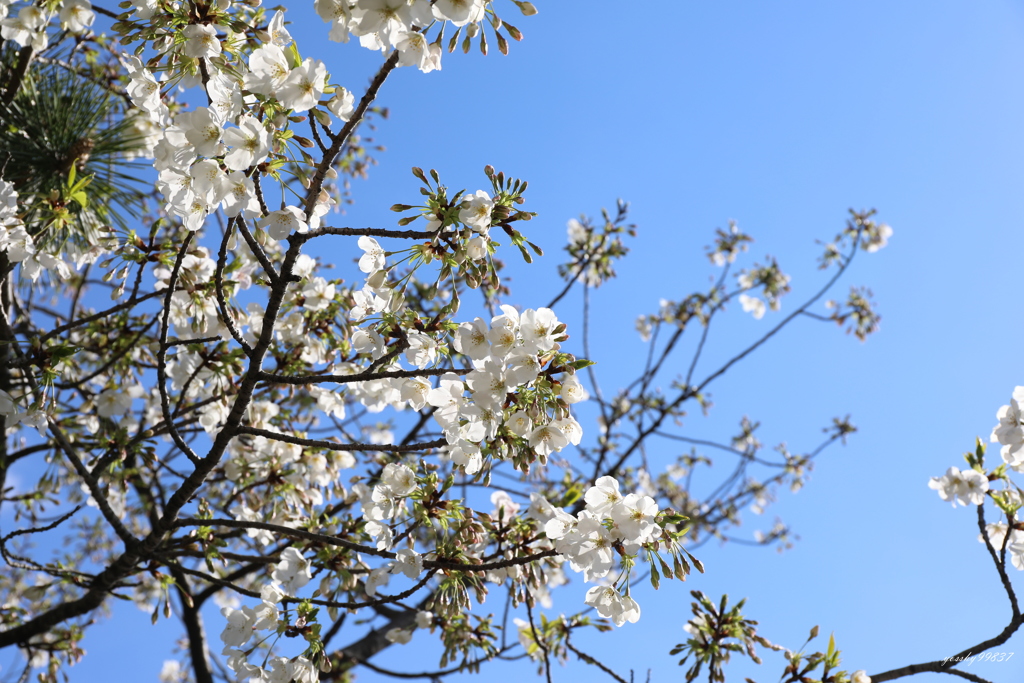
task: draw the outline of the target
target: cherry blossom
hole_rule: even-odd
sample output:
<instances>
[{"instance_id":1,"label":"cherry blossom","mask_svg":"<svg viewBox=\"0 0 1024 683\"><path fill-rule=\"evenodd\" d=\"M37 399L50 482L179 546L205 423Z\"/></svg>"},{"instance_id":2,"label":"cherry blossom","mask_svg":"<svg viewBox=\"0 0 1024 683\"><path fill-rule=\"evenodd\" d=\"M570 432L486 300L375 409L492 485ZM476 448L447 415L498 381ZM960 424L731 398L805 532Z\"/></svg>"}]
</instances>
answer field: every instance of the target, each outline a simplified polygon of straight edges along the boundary
<instances>
[{"instance_id":1,"label":"cherry blossom","mask_svg":"<svg viewBox=\"0 0 1024 683\"><path fill-rule=\"evenodd\" d=\"M465 196L462 206L459 212L459 220L477 232L485 236L489 231L494 203L490 195L483 190L478 190L474 194Z\"/></svg>"},{"instance_id":2,"label":"cherry blossom","mask_svg":"<svg viewBox=\"0 0 1024 683\"><path fill-rule=\"evenodd\" d=\"M640 606L630 597L621 595L612 587L594 586L588 590L585 599L585 603L596 608L599 614L603 617L612 619L616 626L621 626L627 621L634 623L640 619Z\"/></svg>"},{"instance_id":3,"label":"cherry blossom","mask_svg":"<svg viewBox=\"0 0 1024 683\"><path fill-rule=\"evenodd\" d=\"M183 49L185 55L195 58L204 58L215 57L221 53L221 45L216 35L216 30L213 26L200 24L193 24L186 27L182 33L186 39Z\"/></svg>"}]
</instances>

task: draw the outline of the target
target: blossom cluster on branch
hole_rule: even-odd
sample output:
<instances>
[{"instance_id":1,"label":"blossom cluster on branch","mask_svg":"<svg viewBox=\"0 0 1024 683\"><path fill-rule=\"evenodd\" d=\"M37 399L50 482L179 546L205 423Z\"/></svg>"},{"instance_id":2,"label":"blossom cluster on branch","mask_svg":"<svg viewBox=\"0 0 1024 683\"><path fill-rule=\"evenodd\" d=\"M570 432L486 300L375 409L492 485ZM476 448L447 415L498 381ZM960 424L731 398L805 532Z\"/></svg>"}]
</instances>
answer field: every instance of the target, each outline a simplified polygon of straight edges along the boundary
<instances>
[{"instance_id":1,"label":"blossom cluster on branch","mask_svg":"<svg viewBox=\"0 0 1024 683\"><path fill-rule=\"evenodd\" d=\"M166 665L163 680L337 681L381 651L428 630L440 641L442 669L471 670L520 645L548 669L553 659L585 655L570 642L573 629L636 623L641 611L630 590L640 581L683 580L702 565L690 552L710 538L726 539L746 508L763 513L778 486L800 489L818 453L855 430L837 417L818 448L767 456L748 417L724 444L676 433L692 403L708 409L707 386L799 316L847 324L862 338L878 327L866 296L826 318L810 310L862 251L882 247L892 230L857 211L822 259L839 267L820 290L719 367L698 373L710 326L734 300L758 318L778 310L792 283L773 258L731 275L731 265L752 240L735 227L720 232L708 256L721 271L710 290L669 301L637 322L650 352L638 379L613 397L603 394L592 361L579 357L557 304L572 290L588 293L616 276L615 261L629 253L623 238L636 236L624 201L596 223L585 216L569 221L565 289L548 301L517 308L503 276L506 250L531 263L544 252L528 235L527 182L485 165L483 178L453 192L436 171L414 168L405 200L391 206L397 227L340 226L340 201L372 162L364 133L389 73L405 65L436 72L445 53L496 44L502 53L523 34L497 12L537 13L532 3L514 0L315 0L326 39L380 51L382 61L365 90L337 82L324 61L300 53L285 12L251 0L128 0L116 11L85 0L0 1L0 142L0 279L0 504L13 508L16 527L0 535L0 647L18 647L46 681L85 654L79 642L111 598L129 598L153 617L178 618L187 637L181 660ZM697 471L712 461L696 447L721 450L735 465L713 495L701 498L690 485ZM576 615L547 618L567 566L590 585ZM694 328L700 341L684 372L669 380L679 339ZM687 443L665 472L648 462L647 445ZM32 551L36 539L57 539L62 554L54 561ZM785 544L786 528L780 521L756 538L760 545ZM219 607L218 639L207 635L211 602ZM578 408L594 409L596 429L584 429ZM15 471L34 485L25 491L9 485ZM590 324L586 312L579 338L585 356ZM352 264L325 262L327 251L344 254Z\"/></svg>"}]
</instances>

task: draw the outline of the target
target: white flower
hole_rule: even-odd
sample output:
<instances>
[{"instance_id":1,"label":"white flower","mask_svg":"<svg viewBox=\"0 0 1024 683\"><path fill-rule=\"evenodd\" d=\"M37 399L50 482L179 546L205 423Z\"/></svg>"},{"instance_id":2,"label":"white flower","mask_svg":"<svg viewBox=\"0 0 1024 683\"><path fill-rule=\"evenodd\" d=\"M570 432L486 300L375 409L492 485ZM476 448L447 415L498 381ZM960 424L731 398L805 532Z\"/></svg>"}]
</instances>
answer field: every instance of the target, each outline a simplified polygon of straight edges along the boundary
<instances>
[{"instance_id":1,"label":"white flower","mask_svg":"<svg viewBox=\"0 0 1024 683\"><path fill-rule=\"evenodd\" d=\"M164 660L162 668L159 677L160 683L180 683L183 679L180 664L177 660Z\"/></svg>"},{"instance_id":2,"label":"white flower","mask_svg":"<svg viewBox=\"0 0 1024 683\"><path fill-rule=\"evenodd\" d=\"M764 315L766 311L766 307L765 302L757 297L753 297L745 294L739 294L739 300L744 312L750 312L755 319L761 319Z\"/></svg>"},{"instance_id":3,"label":"white flower","mask_svg":"<svg viewBox=\"0 0 1024 683\"><path fill-rule=\"evenodd\" d=\"M570 375L562 381L562 386L560 392L560 397L568 403L573 404L587 399L589 395L579 381L576 375Z\"/></svg>"},{"instance_id":4,"label":"white flower","mask_svg":"<svg viewBox=\"0 0 1024 683\"><path fill-rule=\"evenodd\" d=\"M430 365L436 360L437 354L437 342L427 334L416 331L412 331L407 334L409 345L404 354L407 361L411 364L421 369Z\"/></svg>"},{"instance_id":5,"label":"white flower","mask_svg":"<svg viewBox=\"0 0 1024 683\"><path fill-rule=\"evenodd\" d=\"M989 487L988 479L981 473L974 470L966 470L962 472L957 467L950 467L946 474L941 477L932 477L929 483L930 488L937 490L942 500L947 501L951 500L954 508L958 503L965 506L970 505L981 505L984 501L985 495Z\"/></svg>"},{"instance_id":6,"label":"white flower","mask_svg":"<svg viewBox=\"0 0 1024 683\"><path fill-rule=\"evenodd\" d=\"M63 28L74 33L80 33L93 23L95 15L91 8L91 3L87 0L65 0L59 13L59 17Z\"/></svg>"},{"instance_id":7,"label":"white flower","mask_svg":"<svg viewBox=\"0 0 1024 683\"><path fill-rule=\"evenodd\" d=\"M12 227L20 222L17 218L18 206L17 208L18 195L12 183L0 179L0 226L5 227Z\"/></svg>"},{"instance_id":8,"label":"white flower","mask_svg":"<svg viewBox=\"0 0 1024 683\"><path fill-rule=\"evenodd\" d=\"M621 626L627 621L634 623L640 618L640 609L636 602L630 597L620 595L613 587L595 586L588 590L585 599L585 603L596 608L599 614L603 617L612 619L616 626Z\"/></svg>"},{"instance_id":9,"label":"white flower","mask_svg":"<svg viewBox=\"0 0 1024 683\"><path fill-rule=\"evenodd\" d=\"M267 44L253 51L249 58L249 73L244 79L245 88L253 92L267 96L274 96L278 88L284 84L290 73L290 68L286 57L282 49L276 45Z\"/></svg>"},{"instance_id":10,"label":"white flower","mask_svg":"<svg viewBox=\"0 0 1024 683\"><path fill-rule=\"evenodd\" d=\"M261 215L262 211L255 193L255 183L241 171L232 171L226 178L224 185L225 191L223 200L224 211L230 218L240 214L247 218L254 218ZM307 255L300 255L301 258Z\"/></svg>"},{"instance_id":11,"label":"white flower","mask_svg":"<svg viewBox=\"0 0 1024 683\"><path fill-rule=\"evenodd\" d=\"M521 437L525 437L532 429L532 421L528 414L523 411L519 411L509 416L505 424L514 434Z\"/></svg>"},{"instance_id":12,"label":"white flower","mask_svg":"<svg viewBox=\"0 0 1024 683\"><path fill-rule=\"evenodd\" d=\"M1001 455L1004 461L1012 468L1017 471L1024 471L1024 414L1022 414L1021 405L1024 401L1024 387L1017 386L1015 389L1009 405L1002 406L997 413L998 424L991 433L990 440L1002 444Z\"/></svg>"},{"instance_id":13,"label":"white flower","mask_svg":"<svg viewBox=\"0 0 1024 683\"><path fill-rule=\"evenodd\" d=\"M226 618L227 624L221 634L222 641L229 647L240 647L247 642L254 632L254 625L256 621L255 612L250 608L244 607L240 609L225 608L221 610L222 615Z\"/></svg>"},{"instance_id":14,"label":"white flower","mask_svg":"<svg viewBox=\"0 0 1024 683\"><path fill-rule=\"evenodd\" d=\"M554 331L560 324L553 311L547 308L525 310L522 314L520 321L520 330L524 341L524 345L536 352L552 350L556 345L555 339L557 336Z\"/></svg>"},{"instance_id":15,"label":"white flower","mask_svg":"<svg viewBox=\"0 0 1024 683\"><path fill-rule=\"evenodd\" d=\"M129 393L118 388L111 388L103 391L95 400L98 414L102 417L109 418L117 416L123 416L130 410L133 398Z\"/></svg>"},{"instance_id":16,"label":"white flower","mask_svg":"<svg viewBox=\"0 0 1024 683\"><path fill-rule=\"evenodd\" d=\"M490 356L490 344L487 337L489 330L486 322L478 317L472 322L461 323L456 332L453 341L456 350L474 360L482 360Z\"/></svg>"},{"instance_id":17,"label":"white flower","mask_svg":"<svg viewBox=\"0 0 1024 683\"><path fill-rule=\"evenodd\" d=\"M865 670L858 670L852 673L850 680L850 683L871 683L871 678L867 675Z\"/></svg>"},{"instance_id":18,"label":"white flower","mask_svg":"<svg viewBox=\"0 0 1024 683\"><path fill-rule=\"evenodd\" d=\"M613 506L622 500L618 482L614 477L604 476L596 480L595 485L586 492L584 498L588 510L596 515L603 515L610 512Z\"/></svg>"},{"instance_id":19,"label":"white flower","mask_svg":"<svg viewBox=\"0 0 1024 683\"><path fill-rule=\"evenodd\" d=\"M222 121L228 121L236 119L242 113L245 102L242 93L244 80L232 76L224 72L219 72L212 75L205 87L210 100L210 107Z\"/></svg>"},{"instance_id":20,"label":"white flower","mask_svg":"<svg viewBox=\"0 0 1024 683\"><path fill-rule=\"evenodd\" d=\"M358 239L358 246L365 252L359 261L359 269L365 273L371 273L380 270L384 267L386 256L385 252L376 240L371 237L363 235Z\"/></svg>"},{"instance_id":21,"label":"white flower","mask_svg":"<svg viewBox=\"0 0 1024 683\"><path fill-rule=\"evenodd\" d=\"M660 527L654 522L659 510L657 503L649 496L641 496L635 493L630 493L618 504L613 506L610 511L610 515L616 527L626 541L637 544L643 544L655 540L660 533Z\"/></svg>"},{"instance_id":22,"label":"white flower","mask_svg":"<svg viewBox=\"0 0 1024 683\"><path fill-rule=\"evenodd\" d=\"M132 7L132 11L136 11L137 13L135 18L145 21L149 20L158 8L158 0L130 0Z\"/></svg>"},{"instance_id":23,"label":"white flower","mask_svg":"<svg viewBox=\"0 0 1024 683\"><path fill-rule=\"evenodd\" d=\"M221 54L221 44L217 38L215 28L209 25L191 24L183 29L182 34L186 39L183 49L185 55L194 58L213 57Z\"/></svg>"},{"instance_id":24,"label":"white flower","mask_svg":"<svg viewBox=\"0 0 1024 683\"><path fill-rule=\"evenodd\" d=\"M479 446L467 440L460 440L457 445L451 446L446 454L452 463L463 468L466 474L472 476L481 470L483 461Z\"/></svg>"},{"instance_id":25,"label":"white flower","mask_svg":"<svg viewBox=\"0 0 1024 683\"><path fill-rule=\"evenodd\" d=\"M481 364L477 364L478 369L474 370L467 375L466 382L473 394L474 401L480 406L499 407L506 398L508 391L508 385L505 378L505 369L499 361L489 358Z\"/></svg>"},{"instance_id":26,"label":"white flower","mask_svg":"<svg viewBox=\"0 0 1024 683\"><path fill-rule=\"evenodd\" d=\"M206 159L193 164L189 171L189 176L193 179L189 185L191 189L195 194L200 196L205 203L212 207L217 207L230 189L226 175L216 160Z\"/></svg>"},{"instance_id":27,"label":"white flower","mask_svg":"<svg viewBox=\"0 0 1024 683\"><path fill-rule=\"evenodd\" d=\"M352 32L360 36L378 34L389 44L394 44L397 35L412 28L414 25L425 26L433 20L429 2L424 0L366 0L360 0L352 15L353 21L351 27Z\"/></svg>"},{"instance_id":28,"label":"white flower","mask_svg":"<svg viewBox=\"0 0 1024 683\"><path fill-rule=\"evenodd\" d=\"M176 118L175 123L180 126L188 142L195 150L196 154L207 157L219 156L221 148L222 126L220 121L208 107L197 107L194 111L181 114Z\"/></svg>"},{"instance_id":29,"label":"white flower","mask_svg":"<svg viewBox=\"0 0 1024 683\"><path fill-rule=\"evenodd\" d=\"M466 257L473 261L478 261L483 259L488 255L487 241L483 236L477 235L466 242Z\"/></svg>"},{"instance_id":30,"label":"white flower","mask_svg":"<svg viewBox=\"0 0 1024 683\"><path fill-rule=\"evenodd\" d=\"M285 596L285 595L275 584L266 584L260 591L261 600L266 603L275 604L280 603Z\"/></svg>"},{"instance_id":31,"label":"white flower","mask_svg":"<svg viewBox=\"0 0 1024 683\"><path fill-rule=\"evenodd\" d=\"M160 85L148 69L140 67L131 71L131 81L128 87L128 93L134 105L148 112L155 113L160 112L162 104L160 93Z\"/></svg>"},{"instance_id":32,"label":"white flower","mask_svg":"<svg viewBox=\"0 0 1024 683\"><path fill-rule=\"evenodd\" d=\"M305 111L315 106L321 97L326 86L327 67L321 61L308 58L300 66L292 70L281 87L277 91L276 96L283 107L299 111Z\"/></svg>"},{"instance_id":33,"label":"white flower","mask_svg":"<svg viewBox=\"0 0 1024 683\"><path fill-rule=\"evenodd\" d=\"M271 575L274 581L282 585L283 590L290 595L295 595L297 590L308 583L311 578L310 564L296 548L288 547L281 554L281 560L275 567Z\"/></svg>"},{"instance_id":34,"label":"white flower","mask_svg":"<svg viewBox=\"0 0 1024 683\"><path fill-rule=\"evenodd\" d=\"M47 39L44 29L47 21L47 16L43 9L35 5L29 5L20 9L17 16L5 18L1 21L0 37L6 40L13 40L23 47L31 45L36 52L46 47Z\"/></svg>"},{"instance_id":35,"label":"white flower","mask_svg":"<svg viewBox=\"0 0 1024 683\"><path fill-rule=\"evenodd\" d=\"M411 579L417 579L423 570L423 560L422 556L411 549L402 549L396 552L395 561L390 571L391 574L403 574Z\"/></svg>"},{"instance_id":36,"label":"white flower","mask_svg":"<svg viewBox=\"0 0 1024 683\"><path fill-rule=\"evenodd\" d=\"M400 37L395 45L399 52L399 66L415 65L421 72L426 73L440 69L441 48L438 44L428 43L424 35L415 31L407 31L400 34Z\"/></svg>"},{"instance_id":37,"label":"white flower","mask_svg":"<svg viewBox=\"0 0 1024 683\"><path fill-rule=\"evenodd\" d=\"M258 226L266 230L271 239L284 240L293 232L304 233L308 231L308 224L304 221L305 215L302 210L294 206L286 206L285 208L270 213L264 218L257 222Z\"/></svg>"},{"instance_id":38,"label":"white flower","mask_svg":"<svg viewBox=\"0 0 1024 683\"><path fill-rule=\"evenodd\" d=\"M354 111L354 95L349 91L342 87L337 87L333 96L328 102L327 107L339 120L347 122Z\"/></svg>"},{"instance_id":39,"label":"white flower","mask_svg":"<svg viewBox=\"0 0 1024 683\"><path fill-rule=\"evenodd\" d=\"M514 501L508 493L504 491L499 490L492 493L490 499L495 508L491 515L494 519L501 519L507 522L520 511L520 505Z\"/></svg>"},{"instance_id":40,"label":"white flower","mask_svg":"<svg viewBox=\"0 0 1024 683\"><path fill-rule=\"evenodd\" d=\"M893 234L892 228L888 225L884 224L869 224L866 229L862 237L862 246L866 252L872 253L884 248L887 244L888 240Z\"/></svg>"},{"instance_id":41,"label":"white flower","mask_svg":"<svg viewBox=\"0 0 1024 683\"><path fill-rule=\"evenodd\" d=\"M530 445L538 455L545 456L555 451L559 451L569 443L567 438L564 433L552 424L548 424L534 429L529 436L529 441Z\"/></svg>"},{"instance_id":42,"label":"white flower","mask_svg":"<svg viewBox=\"0 0 1024 683\"><path fill-rule=\"evenodd\" d=\"M333 302L336 292L334 284L328 283L323 277L316 277L306 284L302 291L302 295L305 301L304 305L306 309L316 311L325 309Z\"/></svg>"},{"instance_id":43,"label":"white flower","mask_svg":"<svg viewBox=\"0 0 1024 683\"><path fill-rule=\"evenodd\" d=\"M468 23L476 23L484 19L484 3L480 0L437 0L432 7L434 16L439 19L449 21L455 26L463 26Z\"/></svg>"},{"instance_id":44,"label":"white flower","mask_svg":"<svg viewBox=\"0 0 1024 683\"><path fill-rule=\"evenodd\" d=\"M381 475L381 482L383 486L387 487L391 494L398 497L402 497L410 495L416 488L416 483L415 474L412 469L405 465L400 463L389 463L385 467Z\"/></svg>"},{"instance_id":45,"label":"white flower","mask_svg":"<svg viewBox=\"0 0 1024 683\"><path fill-rule=\"evenodd\" d=\"M268 26L267 31L269 35L271 43L282 48L286 47L292 42L292 38L290 34L284 26L284 13L280 10L275 12Z\"/></svg>"},{"instance_id":46,"label":"white flower","mask_svg":"<svg viewBox=\"0 0 1024 683\"><path fill-rule=\"evenodd\" d=\"M465 195L459 214L459 221L465 224L483 235L487 235L491 224L491 215L494 205L490 195L483 190L478 190L474 195Z\"/></svg>"},{"instance_id":47,"label":"white flower","mask_svg":"<svg viewBox=\"0 0 1024 683\"><path fill-rule=\"evenodd\" d=\"M224 163L231 170L242 171L265 160L270 152L270 137L263 124L250 115L246 115L236 128L227 129L224 133L223 138L224 143L234 149L225 156Z\"/></svg>"},{"instance_id":48,"label":"white flower","mask_svg":"<svg viewBox=\"0 0 1024 683\"><path fill-rule=\"evenodd\" d=\"M385 633L385 637L389 642L397 644L405 644L411 641L413 633L411 629L392 628Z\"/></svg>"},{"instance_id":49,"label":"white flower","mask_svg":"<svg viewBox=\"0 0 1024 683\"><path fill-rule=\"evenodd\" d=\"M408 401L410 406L415 410L421 410L426 404L428 395L432 388L429 382L424 377L413 377L405 380L400 388L402 400Z\"/></svg>"},{"instance_id":50,"label":"white flower","mask_svg":"<svg viewBox=\"0 0 1024 683\"><path fill-rule=\"evenodd\" d=\"M506 379L509 387L522 386L534 381L540 373L540 366L538 358L525 347L520 347L511 353L507 359L509 366L506 373Z\"/></svg>"},{"instance_id":51,"label":"white flower","mask_svg":"<svg viewBox=\"0 0 1024 683\"><path fill-rule=\"evenodd\" d=\"M304 657L299 656L290 664L290 680L296 683L318 683L319 679L319 668L310 661Z\"/></svg>"},{"instance_id":52,"label":"white flower","mask_svg":"<svg viewBox=\"0 0 1024 683\"><path fill-rule=\"evenodd\" d=\"M579 445L582 438L583 432L582 428L578 422L571 415L566 417L554 420L551 424L559 429L566 437L571 445Z\"/></svg>"},{"instance_id":53,"label":"white flower","mask_svg":"<svg viewBox=\"0 0 1024 683\"><path fill-rule=\"evenodd\" d=\"M369 574L365 583L365 592L367 596L372 598L376 596L377 589L382 586L386 586L390 579L389 567L385 566L372 570Z\"/></svg>"},{"instance_id":54,"label":"white flower","mask_svg":"<svg viewBox=\"0 0 1024 683\"><path fill-rule=\"evenodd\" d=\"M348 0L315 0L315 10L324 22L332 24L329 39L335 42L348 42L349 36L349 23L351 19L351 11Z\"/></svg>"}]
</instances>

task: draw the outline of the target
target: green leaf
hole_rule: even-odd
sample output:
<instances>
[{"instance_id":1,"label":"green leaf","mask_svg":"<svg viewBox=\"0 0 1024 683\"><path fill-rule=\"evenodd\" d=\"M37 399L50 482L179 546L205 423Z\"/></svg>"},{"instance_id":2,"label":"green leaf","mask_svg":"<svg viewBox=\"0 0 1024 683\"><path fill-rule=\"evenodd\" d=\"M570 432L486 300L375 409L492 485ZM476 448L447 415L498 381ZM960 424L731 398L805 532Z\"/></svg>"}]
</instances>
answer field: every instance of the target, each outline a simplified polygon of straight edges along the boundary
<instances>
[{"instance_id":1,"label":"green leaf","mask_svg":"<svg viewBox=\"0 0 1024 683\"><path fill-rule=\"evenodd\" d=\"M295 41L293 41L286 50L287 57L288 56L291 68L296 68L302 65L302 60Z\"/></svg>"}]
</instances>

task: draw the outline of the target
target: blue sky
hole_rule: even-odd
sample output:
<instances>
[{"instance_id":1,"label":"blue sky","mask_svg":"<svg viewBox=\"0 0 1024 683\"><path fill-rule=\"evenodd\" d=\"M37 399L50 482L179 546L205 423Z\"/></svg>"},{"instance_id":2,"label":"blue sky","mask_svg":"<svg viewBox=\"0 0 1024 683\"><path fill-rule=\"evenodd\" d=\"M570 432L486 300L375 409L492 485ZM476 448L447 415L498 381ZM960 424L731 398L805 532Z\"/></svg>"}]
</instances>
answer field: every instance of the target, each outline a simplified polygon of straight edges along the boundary
<instances>
[{"instance_id":1,"label":"blue sky","mask_svg":"<svg viewBox=\"0 0 1024 683\"><path fill-rule=\"evenodd\" d=\"M747 612L771 641L798 648L813 624L835 634L847 667L872 672L945 657L1001 631L1010 613L977 535L974 510L953 509L926 486L994 426L996 411L1022 383L1019 259L1024 211L1024 94L1019 76L1024 57L1024 8L1014 2L914 2L628 3L538 2L537 17L506 16L527 35L507 56L447 55L438 74L401 69L386 84L379 101L392 112L376 131L380 165L354 187L355 204L342 224L388 226L395 220L386 207L418 198L410 166L436 167L451 187L484 188L484 164L530 181L527 208L540 213L526 233L549 253L532 267L512 270L513 303L536 308L551 299L567 219L627 199L640 232L616 279L595 293L592 350L606 393L634 377L645 349L632 327L637 315L656 311L660 297L680 299L716 274L702 254L714 231L732 219L755 237L751 260L773 255L794 279L783 313L823 282L814 265L818 239L830 239L843 225L847 208L875 207L896 232L886 250L860 257L836 294L854 283L871 287L883 318L881 332L863 344L826 324L801 321L717 382L710 417L690 416L688 435L723 439L744 414L762 422L761 441L809 450L832 416L850 414L861 432L820 460L807 487L794 496L784 492L763 518L748 516L740 534L769 527L778 514L801 538L787 553L732 545L701 548L708 574L635 594L644 612L639 623L578 643L621 673L653 671L652 681L682 679L667 651L683 639L691 589L748 600ZM148 618L127 605L114 605L114 619L90 633L83 645L91 654L70 673L75 681L107 680L113 667L129 666L141 680L154 679L176 633L165 624L150 630ZM295 33L306 56L325 58L335 80L358 92L380 57L360 48L326 43L326 29L315 18ZM728 358L779 318L777 313L757 322L735 307L710 339L712 358ZM423 632L408 646L381 654L381 665L423 670L435 663ZM969 671L1000 682L1022 679L1023 651L1004 663L975 663ZM771 655L762 667L734 664L728 680L776 680L784 663ZM554 673L562 680L599 679L599 672L573 664ZM531 674L521 663L495 665L487 681ZM580 298L574 294L559 304L559 317L578 326ZM558 606L571 613L582 603L579 580ZM338 262L358 255L353 242L339 245ZM1024 641L1019 637L1002 647L1009 653ZM304 6L288 18L309 17ZM207 623L216 639L216 614Z\"/></svg>"}]
</instances>

